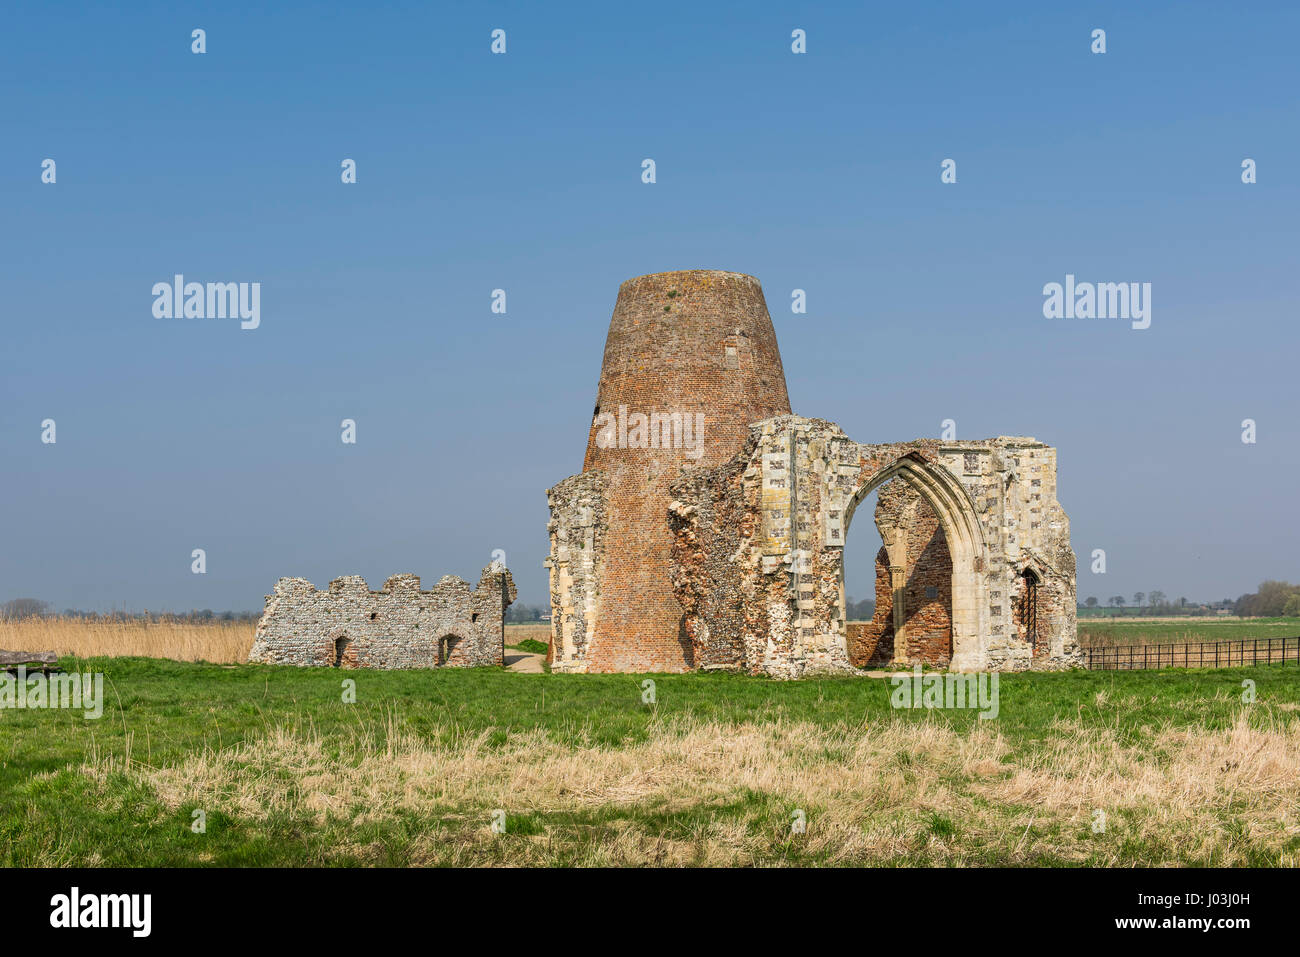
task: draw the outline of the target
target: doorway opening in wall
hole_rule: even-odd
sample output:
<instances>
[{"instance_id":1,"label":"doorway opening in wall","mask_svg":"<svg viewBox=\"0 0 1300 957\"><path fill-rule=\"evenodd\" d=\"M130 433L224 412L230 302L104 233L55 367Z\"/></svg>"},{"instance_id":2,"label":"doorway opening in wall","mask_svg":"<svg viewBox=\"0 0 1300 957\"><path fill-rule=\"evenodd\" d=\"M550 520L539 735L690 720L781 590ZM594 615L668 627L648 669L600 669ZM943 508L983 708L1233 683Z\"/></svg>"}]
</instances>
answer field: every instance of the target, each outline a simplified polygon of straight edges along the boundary
<instances>
[{"instance_id":1,"label":"doorway opening in wall","mask_svg":"<svg viewBox=\"0 0 1300 957\"><path fill-rule=\"evenodd\" d=\"M443 637L439 640L438 651L438 666L445 666L449 663L456 647L460 640L457 636L448 635Z\"/></svg>"},{"instance_id":2,"label":"doorway opening in wall","mask_svg":"<svg viewBox=\"0 0 1300 957\"><path fill-rule=\"evenodd\" d=\"M858 504L854 520L849 527L844 550L843 571L846 623L866 624L872 621L877 600L876 555L883 545L873 520L879 490L873 490Z\"/></svg>"},{"instance_id":3,"label":"doorway opening in wall","mask_svg":"<svg viewBox=\"0 0 1300 957\"><path fill-rule=\"evenodd\" d=\"M843 559L847 646L851 662L860 667L902 662L918 662L946 666L952 659L952 559L940 518L919 491L903 478L895 476L865 495L849 517Z\"/></svg>"},{"instance_id":4,"label":"doorway opening in wall","mask_svg":"<svg viewBox=\"0 0 1300 957\"><path fill-rule=\"evenodd\" d=\"M1020 591L1015 608L1017 630L1021 638L1028 642L1033 652L1037 654L1039 639L1039 603L1040 577L1030 568L1025 568L1021 574Z\"/></svg>"},{"instance_id":5,"label":"doorway opening in wall","mask_svg":"<svg viewBox=\"0 0 1300 957\"><path fill-rule=\"evenodd\" d=\"M351 640L345 636L340 636L334 640L334 653L332 667L343 667L345 661L353 658L350 654Z\"/></svg>"}]
</instances>

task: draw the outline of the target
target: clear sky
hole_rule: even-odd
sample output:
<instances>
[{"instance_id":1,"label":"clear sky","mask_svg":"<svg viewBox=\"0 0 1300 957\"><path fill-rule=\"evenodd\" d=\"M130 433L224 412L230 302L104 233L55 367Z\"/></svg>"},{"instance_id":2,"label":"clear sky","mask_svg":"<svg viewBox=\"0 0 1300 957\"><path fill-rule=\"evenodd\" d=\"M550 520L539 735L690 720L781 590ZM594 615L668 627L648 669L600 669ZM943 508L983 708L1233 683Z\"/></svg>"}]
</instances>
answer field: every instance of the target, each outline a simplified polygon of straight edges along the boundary
<instances>
[{"instance_id":1,"label":"clear sky","mask_svg":"<svg viewBox=\"0 0 1300 957\"><path fill-rule=\"evenodd\" d=\"M4 329L0 366L0 599L31 595L63 608L258 609L278 576L364 575L375 588L391 573L476 576L500 547L528 604L546 601L546 488L580 470L607 325L619 282L651 271L703 267L749 272L762 280L782 350L794 411L835 421L859 442L939 436L943 419L955 419L958 439L1028 434L1059 448L1059 498L1071 518L1081 598L1160 589L1172 598L1233 598L1269 576L1300 581L1297 268L1300 263L1300 8L1292 4L719 4L646 4L7 4L0 39L0 284ZM179 273L194 281L261 282L261 323L154 318L152 286ZM1045 319L1043 287L1070 274L1082 281L1152 283L1152 322ZM1089 573L1092 549L1107 550L1107 575ZM807 290L807 314L791 314L792 289ZM206 549L207 574L191 574L192 549ZM356 445L339 441L343 418L357 421ZM490 312L494 288L507 290L507 314ZM1258 183L1242 184L1242 159L1256 160ZM793 29L806 30L807 54L791 53ZM506 54L489 51L494 28L506 30ZM943 160L956 160L957 183L940 183ZM657 183L641 182L642 159L655 159ZM194 28L206 30L206 54L190 52ZM355 159L357 183L342 184L340 164ZM1093 29L1105 29L1107 52L1091 53ZM41 443L44 419L55 419L57 442ZM1241 442L1245 418L1257 422L1257 442ZM45 158L56 160L56 183L41 182ZM878 539L848 564L867 566Z\"/></svg>"}]
</instances>

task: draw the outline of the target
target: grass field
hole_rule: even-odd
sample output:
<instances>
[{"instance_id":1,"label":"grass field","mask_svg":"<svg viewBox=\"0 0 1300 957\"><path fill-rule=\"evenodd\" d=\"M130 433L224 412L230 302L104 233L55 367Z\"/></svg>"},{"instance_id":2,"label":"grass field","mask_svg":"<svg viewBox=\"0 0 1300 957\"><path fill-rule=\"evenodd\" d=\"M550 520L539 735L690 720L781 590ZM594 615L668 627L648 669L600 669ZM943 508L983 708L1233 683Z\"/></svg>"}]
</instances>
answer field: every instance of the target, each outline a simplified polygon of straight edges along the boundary
<instances>
[{"instance_id":1,"label":"grass field","mask_svg":"<svg viewBox=\"0 0 1300 957\"><path fill-rule=\"evenodd\" d=\"M0 709L0 861L8 865L747 864L908 865L1295 865L1300 862L1300 667L1118 673L1012 674L1000 676L1000 716L984 721L972 710L895 710L887 681L861 677L784 683L728 675L655 676L656 704L643 703L642 676L516 674L493 670L374 672L244 665L252 626L98 624L50 620L0 625L0 647L79 654L62 666L102 672L106 678L104 717L94 721L70 711ZM1254 636L1262 625L1295 634L1296 622L1183 622L1106 622L1105 629L1163 639ZM548 626L510 626L508 646L545 639ZM1256 681L1257 701L1242 702L1242 681ZM341 700L346 679L356 681L356 703ZM806 834L790 830L796 811L807 817ZM206 814L205 833L192 831L195 810ZM496 811L504 813L505 834L491 830Z\"/></svg>"},{"instance_id":2,"label":"grass field","mask_svg":"<svg viewBox=\"0 0 1300 957\"><path fill-rule=\"evenodd\" d=\"M1001 677L999 718L981 721L973 711L894 711L886 681L859 677L782 683L727 675L655 676L657 703L642 703L642 676L522 675L493 670L369 672L101 658L72 663L107 676L104 717L85 721L80 712L0 710L0 860L9 865L820 864L1297 865L1300 857L1300 667L1187 672L1024 674ZM1258 701L1242 703L1242 678L1257 682ZM356 680L356 703L342 702L343 680ZM806 834L790 831L796 810L806 814ZM191 830L196 809L206 814L206 833ZM505 834L490 828L497 810L504 812Z\"/></svg>"},{"instance_id":3,"label":"grass field","mask_svg":"<svg viewBox=\"0 0 1300 957\"><path fill-rule=\"evenodd\" d=\"M1127 644L1154 644L1200 642L1262 638L1300 637L1300 618L1164 618L1136 619L1080 619L1078 625L1079 638L1084 647L1104 647Z\"/></svg>"},{"instance_id":4,"label":"grass field","mask_svg":"<svg viewBox=\"0 0 1300 957\"><path fill-rule=\"evenodd\" d=\"M506 626L505 643L507 647L520 649L526 651L545 654L550 636L550 626L548 622L539 624L511 624Z\"/></svg>"},{"instance_id":5,"label":"grass field","mask_svg":"<svg viewBox=\"0 0 1300 957\"><path fill-rule=\"evenodd\" d=\"M0 648L53 651L77 656L147 656L195 662L244 663L253 640L253 623L188 624L184 623L96 622L51 618L0 623ZM1300 618L1232 619L1208 618L1200 619L1174 618L1160 619L1092 620L1079 622L1080 641L1086 648L1138 643L1168 643L1300 636ZM506 625L506 646L535 651L545 650L525 642L547 643L550 624Z\"/></svg>"}]
</instances>

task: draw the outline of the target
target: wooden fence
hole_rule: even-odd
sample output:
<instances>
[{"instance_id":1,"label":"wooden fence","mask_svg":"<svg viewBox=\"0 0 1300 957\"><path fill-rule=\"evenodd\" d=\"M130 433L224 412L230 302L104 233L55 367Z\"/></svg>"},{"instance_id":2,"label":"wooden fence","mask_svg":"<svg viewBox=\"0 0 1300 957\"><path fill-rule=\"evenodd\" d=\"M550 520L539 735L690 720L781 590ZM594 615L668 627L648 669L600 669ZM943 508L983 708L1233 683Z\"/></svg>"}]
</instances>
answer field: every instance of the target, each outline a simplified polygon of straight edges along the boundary
<instances>
[{"instance_id":1,"label":"wooden fence","mask_svg":"<svg viewBox=\"0 0 1300 957\"><path fill-rule=\"evenodd\" d=\"M1182 668L1215 668L1300 662L1300 637L1285 637L1143 645L1122 645L1086 648L1087 668L1094 670L1134 670L1175 667Z\"/></svg>"}]
</instances>

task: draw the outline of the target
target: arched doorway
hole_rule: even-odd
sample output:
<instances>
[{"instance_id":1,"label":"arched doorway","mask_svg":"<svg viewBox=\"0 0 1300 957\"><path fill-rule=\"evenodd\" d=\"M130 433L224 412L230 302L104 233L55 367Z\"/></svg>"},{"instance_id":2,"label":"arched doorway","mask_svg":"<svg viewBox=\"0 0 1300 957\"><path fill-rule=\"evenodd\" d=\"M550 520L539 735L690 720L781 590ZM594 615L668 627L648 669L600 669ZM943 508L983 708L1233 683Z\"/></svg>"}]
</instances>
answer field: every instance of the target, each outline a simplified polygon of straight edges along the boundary
<instances>
[{"instance_id":1,"label":"arched doorway","mask_svg":"<svg viewBox=\"0 0 1300 957\"><path fill-rule=\"evenodd\" d=\"M847 642L850 661L859 666L883 665L892 662L918 661L946 667L952 659L952 562L946 535L936 512L916 489L901 478L894 478L862 498L854 511L866 513L858 523L849 523L843 558ZM854 594L869 594L868 601L849 602Z\"/></svg>"},{"instance_id":2,"label":"arched doorway","mask_svg":"<svg viewBox=\"0 0 1300 957\"><path fill-rule=\"evenodd\" d=\"M916 658L962 670L971 670L982 664L980 610L986 602L983 575L984 540L971 499L956 477L943 467L930 462L917 452L909 452L874 474L855 491L844 514L846 542L859 505L876 489L893 502L882 510L887 521L879 528L884 545L877 557L885 563L887 581L879 563L877 570L877 605L881 605L881 588L889 592L892 629L888 629L890 661L901 662ZM860 641L854 649L853 636L844 623L845 601L842 557L840 571L840 615L851 658L855 664L865 664L860 654L869 647ZM917 614L920 643L913 646L908 634L909 603ZM879 641L873 650L876 660L884 649Z\"/></svg>"}]
</instances>

